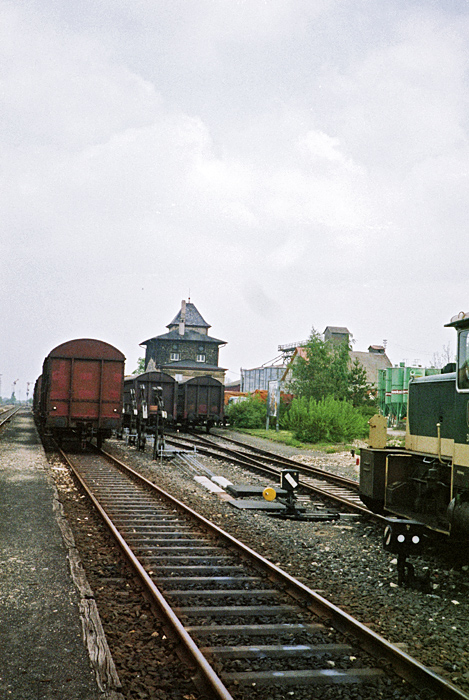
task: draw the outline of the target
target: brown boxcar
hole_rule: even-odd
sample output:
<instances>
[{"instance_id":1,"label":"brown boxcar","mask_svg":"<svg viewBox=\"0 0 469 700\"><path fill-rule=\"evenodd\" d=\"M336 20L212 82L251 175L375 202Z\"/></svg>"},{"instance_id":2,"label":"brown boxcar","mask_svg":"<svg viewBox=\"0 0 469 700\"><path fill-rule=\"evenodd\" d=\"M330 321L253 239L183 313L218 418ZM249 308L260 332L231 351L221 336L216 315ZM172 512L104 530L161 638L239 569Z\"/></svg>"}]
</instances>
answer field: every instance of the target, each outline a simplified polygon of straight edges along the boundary
<instances>
[{"instance_id":1,"label":"brown boxcar","mask_svg":"<svg viewBox=\"0 0 469 700\"><path fill-rule=\"evenodd\" d=\"M124 378L124 399L123 426L129 429L132 436L131 440L136 442L139 449L144 449L146 433L154 434L156 438L162 440L165 424L171 425L175 424L177 416L177 382L173 377L165 373L157 371L148 371L142 374ZM155 439L156 450L158 445Z\"/></svg>"},{"instance_id":2,"label":"brown boxcar","mask_svg":"<svg viewBox=\"0 0 469 700\"><path fill-rule=\"evenodd\" d=\"M177 416L178 422L185 426L205 426L208 432L212 426L223 421L224 405L224 385L219 381L209 375L205 375L190 379L184 382L179 382Z\"/></svg>"},{"instance_id":3,"label":"brown boxcar","mask_svg":"<svg viewBox=\"0 0 469 700\"><path fill-rule=\"evenodd\" d=\"M113 430L118 430L122 420L122 408L124 369L125 356L109 343L93 339L77 339L61 344L51 351L44 361L42 375L40 408L41 422L44 430L51 433L58 439L73 436L82 442L95 436L98 444L111 435Z\"/></svg>"},{"instance_id":4,"label":"brown boxcar","mask_svg":"<svg viewBox=\"0 0 469 700\"><path fill-rule=\"evenodd\" d=\"M40 412L41 387L42 383L42 374L37 379L35 383L33 397L33 413L36 420L39 420Z\"/></svg>"}]
</instances>

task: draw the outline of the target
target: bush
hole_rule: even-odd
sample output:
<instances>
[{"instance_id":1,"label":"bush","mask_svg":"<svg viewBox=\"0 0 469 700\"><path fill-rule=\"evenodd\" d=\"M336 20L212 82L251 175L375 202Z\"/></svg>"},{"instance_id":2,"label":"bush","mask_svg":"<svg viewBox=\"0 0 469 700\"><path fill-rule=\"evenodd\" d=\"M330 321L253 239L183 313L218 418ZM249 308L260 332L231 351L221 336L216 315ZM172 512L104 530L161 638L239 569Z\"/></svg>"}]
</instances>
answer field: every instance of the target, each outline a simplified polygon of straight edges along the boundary
<instances>
[{"instance_id":1,"label":"bush","mask_svg":"<svg viewBox=\"0 0 469 700\"><path fill-rule=\"evenodd\" d=\"M266 422L266 405L259 396L255 396L249 395L246 399L237 403L228 404L225 411L225 415L230 425L236 428L251 428L256 429L261 428L265 428Z\"/></svg>"},{"instance_id":2,"label":"bush","mask_svg":"<svg viewBox=\"0 0 469 700\"><path fill-rule=\"evenodd\" d=\"M303 442L349 442L367 435L368 431L367 417L353 407L351 403L344 401L338 401L330 396L318 401L304 397L293 400L287 417L289 429L293 432L295 438Z\"/></svg>"}]
</instances>

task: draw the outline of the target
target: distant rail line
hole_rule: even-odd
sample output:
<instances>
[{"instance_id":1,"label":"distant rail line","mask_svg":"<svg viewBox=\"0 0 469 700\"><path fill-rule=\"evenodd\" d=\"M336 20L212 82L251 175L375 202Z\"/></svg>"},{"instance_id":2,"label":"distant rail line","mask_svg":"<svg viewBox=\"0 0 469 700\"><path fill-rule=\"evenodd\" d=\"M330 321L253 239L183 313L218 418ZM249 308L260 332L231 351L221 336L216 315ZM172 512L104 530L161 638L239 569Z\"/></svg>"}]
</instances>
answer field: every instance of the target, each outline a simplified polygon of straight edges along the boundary
<instances>
[{"instance_id":1,"label":"distant rail line","mask_svg":"<svg viewBox=\"0 0 469 700\"><path fill-rule=\"evenodd\" d=\"M442 700L469 699L464 693L255 552L147 480L117 459L103 452L67 455L61 452L140 578L153 602L179 640L198 679L206 687L207 697L228 700L244 697L242 689L248 687L252 698L267 698L271 687L286 689L310 684L330 686L331 694L337 687L337 697L344 697L343 685L360 683L378 685L398 676L421 690L426 688Z\"/></svg>"}]
</instances>

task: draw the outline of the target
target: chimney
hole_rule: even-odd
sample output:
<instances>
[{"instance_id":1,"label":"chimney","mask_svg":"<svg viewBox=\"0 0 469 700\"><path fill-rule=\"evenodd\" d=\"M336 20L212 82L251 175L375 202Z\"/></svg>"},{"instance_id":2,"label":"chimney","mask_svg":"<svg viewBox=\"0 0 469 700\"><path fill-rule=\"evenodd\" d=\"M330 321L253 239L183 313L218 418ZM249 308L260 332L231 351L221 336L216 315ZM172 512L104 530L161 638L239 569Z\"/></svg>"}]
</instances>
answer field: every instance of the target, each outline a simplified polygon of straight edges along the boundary
<instances>
[{"instance_id":1,"label":"chimney","mask_svg":"<svg viewBox=\"0 0 469 700\"><path fill-rule=\"evenodd\" d=\"M181 305L181 309L179 327L179 335L183 336L185 333L186 308L186 301L182 299Z\"/></svg>"}]
</instances>

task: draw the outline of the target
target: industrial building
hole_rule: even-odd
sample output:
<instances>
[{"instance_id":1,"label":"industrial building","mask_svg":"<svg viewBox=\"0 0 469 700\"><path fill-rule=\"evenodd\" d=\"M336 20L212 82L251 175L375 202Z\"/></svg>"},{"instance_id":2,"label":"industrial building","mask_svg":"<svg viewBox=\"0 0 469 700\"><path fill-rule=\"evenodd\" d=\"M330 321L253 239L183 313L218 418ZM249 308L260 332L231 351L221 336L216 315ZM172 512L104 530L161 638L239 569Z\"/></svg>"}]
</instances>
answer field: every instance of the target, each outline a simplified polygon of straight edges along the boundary
<instances>
[{"instance_id":1,"label":"industrial building","mask_svg":"<svg viewBox=\"0 0 469 700\"><path fill-rule=\"evenodd\" d=\"M282 353L278 358L257 368L249 369L241 369L241 391L250 393L257 390L267 390L269 381L276 380L282 380L287 382L291 374L289 369L297 356L306 357L305 348L308 341L301 341L278 346L278 350ZM365 369L368 383L377 387L380 370L385 370L393 366L386 354L385 347L380 345L370 345L367 352L363 351L350 351L350 361L352 365L356 358ZM338 344L345 342L349 343L352 335L346 327L327 326L322 337L326 341Z\"/></svg>"}]
</instances>

